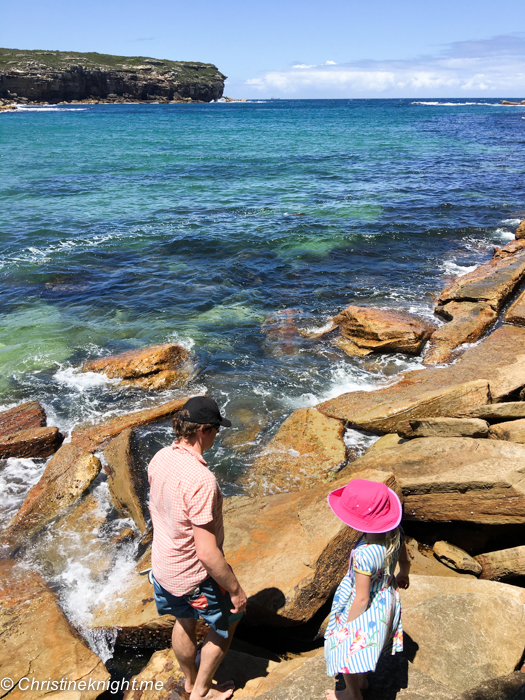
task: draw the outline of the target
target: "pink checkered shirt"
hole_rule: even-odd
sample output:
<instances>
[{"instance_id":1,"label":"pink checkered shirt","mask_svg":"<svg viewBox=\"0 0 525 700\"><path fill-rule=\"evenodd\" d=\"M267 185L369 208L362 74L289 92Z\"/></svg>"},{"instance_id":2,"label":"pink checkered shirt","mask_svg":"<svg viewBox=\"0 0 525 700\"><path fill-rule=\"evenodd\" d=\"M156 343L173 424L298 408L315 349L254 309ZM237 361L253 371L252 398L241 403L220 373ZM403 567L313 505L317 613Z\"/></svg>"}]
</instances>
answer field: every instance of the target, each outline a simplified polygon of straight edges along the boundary
<instances>
[{"instance_id":1,"label":"pink checkered shirt","mask_svg":"<svg viewBox=\"0 0 525 700\"><path fill-rule=\"evenodd\" d=\"M154 576L160 585L175 596L186 595L209 576L196 554L192 524L201 526L214 521L217 543L222 551L224 536L222 509L222 494L216 479L201 455L175 441L171 446L161 449L152 459L148 468L148 477L150 485L150 509L153 525L152 564Z\"/></svg>"}]
</instances>

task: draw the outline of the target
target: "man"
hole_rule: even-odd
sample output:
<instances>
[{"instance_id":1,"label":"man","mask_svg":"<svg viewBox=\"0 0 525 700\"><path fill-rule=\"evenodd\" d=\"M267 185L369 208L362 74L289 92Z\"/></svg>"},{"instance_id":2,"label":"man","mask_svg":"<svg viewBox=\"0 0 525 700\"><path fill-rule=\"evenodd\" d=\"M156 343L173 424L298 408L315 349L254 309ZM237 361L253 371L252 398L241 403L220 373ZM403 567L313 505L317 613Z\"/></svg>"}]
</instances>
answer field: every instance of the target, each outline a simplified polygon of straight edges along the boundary
<instances>
[{"instance_id":1,"label":"man","mask_svg":"<svg viewBox=\"0 0 525 700\"><path fill-rule=\"evenodd\" d=\"M152 565L156 606L160 615L170 614L176 617L172 638L173 649L185 677L185 690L190 693L190 700L226 700L234 691L231 683L223 687L212 684L213 677L229 646L236 626L246 607L246 596L222 552L224 537L222 510L222 495L216 479L203 458L203 452L212 447L220 426L231 427L231 422L222 416L215 401L207 397L195 397L187 401L172 421L177 441L157 453L149 464L148 475L150 486L150 509L153 525ZM199 669L196 665L196 625L199 614L211 627L202 647Z\"/></svg>"}]
</instances>

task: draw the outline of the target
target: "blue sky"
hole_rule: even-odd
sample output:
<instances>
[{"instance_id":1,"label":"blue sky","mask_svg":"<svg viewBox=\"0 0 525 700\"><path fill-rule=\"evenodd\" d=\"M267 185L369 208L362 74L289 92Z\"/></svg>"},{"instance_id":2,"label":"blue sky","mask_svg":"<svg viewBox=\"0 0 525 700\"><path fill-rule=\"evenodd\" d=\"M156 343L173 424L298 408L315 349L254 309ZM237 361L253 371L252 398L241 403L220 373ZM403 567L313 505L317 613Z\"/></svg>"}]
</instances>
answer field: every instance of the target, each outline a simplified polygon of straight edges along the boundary
<instances>
[{"instance_id":1,"label":"blue sky","mask_svg":"<svg viewBox=\"0 0 525 700\"><path fill-rule=\"evenodd\" d=\"M147 4L136 0L90 0L89 4L60 0L21 0L3 4L0 46L14 48L83 51L213 62L228 76L225 94L234 97L258 98L277 97L315 98L324 97L525 97L525 0L417 0L334 0L329 3L292 0L236 0L185 2L162 0Z\"/></svg>"}]
</instances>

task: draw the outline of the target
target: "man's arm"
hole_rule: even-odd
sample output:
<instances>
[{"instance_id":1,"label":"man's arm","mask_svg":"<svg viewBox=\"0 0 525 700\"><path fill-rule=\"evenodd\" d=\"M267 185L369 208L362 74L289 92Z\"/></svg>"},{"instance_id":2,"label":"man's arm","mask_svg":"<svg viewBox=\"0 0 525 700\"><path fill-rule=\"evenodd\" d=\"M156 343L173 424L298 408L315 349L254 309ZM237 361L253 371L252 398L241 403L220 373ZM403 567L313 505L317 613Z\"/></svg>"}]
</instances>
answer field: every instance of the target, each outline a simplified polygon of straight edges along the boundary
<instances>
[{"instance_id":1,"label":"man's arm","mask_svg":"<svg viewBox=\"0 0 525 700\"><path fill-rule=\"evenodd\" d=\"M192 525L196 551L197 556L211 577L221 586L229 592L233 606L232 612L235 613L246 610L247 599L245 594L232 570L226 561L223 554L217 545L214 522L202 526Z\"/></svg>"}]
</instances>

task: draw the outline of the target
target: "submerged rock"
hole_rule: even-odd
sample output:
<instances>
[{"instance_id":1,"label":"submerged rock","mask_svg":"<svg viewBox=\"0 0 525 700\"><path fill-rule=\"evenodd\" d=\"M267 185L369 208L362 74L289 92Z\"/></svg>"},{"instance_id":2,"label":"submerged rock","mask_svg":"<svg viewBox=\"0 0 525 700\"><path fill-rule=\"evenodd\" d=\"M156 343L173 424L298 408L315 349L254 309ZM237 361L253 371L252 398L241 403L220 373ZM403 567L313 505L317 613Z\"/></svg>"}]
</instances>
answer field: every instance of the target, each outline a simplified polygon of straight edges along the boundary
<instances>
[{"instance_id":1,"label":"submerged rock","mask_svg":"<svg viewBox=\"0 0 525 700\"><path fill-rule=\"evenodd\" d=\"M333 322L340 327L342 335L361 350L369 352L401 352L411 354L418 354L423 344L427 340L435 326L427 321L410 313L393 310L382 310L369 307L349 306L333 318Z\"/></svg>"},{"instance_id":2,"label":"submerged rock","mask_svg":"<svg viewBox=\"0 0 525 700\"><path fill-rule=\"evenodd\" d=\"M286 419L260 456L255 461L246 480L250 484L249 491L250 495L260 495L282 491L300 490L331 479L346 462L346 447L343 440L344 426L340 421L329 418L312 408L303 408L295 411Z\"/></svg>"},{"instance_id":3,"label":"submerged rock","mask_svg":"<svg viewBox=\"0 0 525 700\"><path fill-rule=\"evenodd\" d=\"M465 301L461 302L452 301L436 308L436 313L449 322L440 327L431 335L428 347L424 357L424 364L442 364L450 361L452 357L452 351L462 344L475 342L481 338L497 320L497 312L487 303L481 303Z\"/></svg>"},{"instance_id":4,"label":"submerged rock","mask_svg":"<svg viewBox=\"0 0 525 700\"><path fill-rule=\"evenodd\" d=\"M360 391L347 393L318 405L319 410L329 416L350 422L361 428L381 432L394 432L402 420L432 417L463 417L471 415L489 420L484 414L474 415L474 408L493 402L498 402L525 385L525 328L504 324L478 345L467 350L455 364L441 368L432 368L404 373L396 384L372 391Z\"/></svg>"},{"instance_id":5,"label":"submerged rock","mask_svg":"<svg viewBox=\"0 0 525 700\"><path fill-rule=\"evenodd\" d=\"M14 700L34 700L54 697L53 691L59 691L61 686L31 690L31 682L59 681L66 678L79 684L84 680L84 685L59 694L80 700L93 700L101 695L110 676L101 660L90 650L77 633L68 623L57 604L54 596L37 574L22 568L13 561L2 561L0 567L0 652L2 676L14 680L14 689L3 694ZM90 680L95 687L87 688ZM23 679L28 679L23 681L23 688L18 684Z\"/></svg>"},{"instance_id":6,"label":"submerged rock","mask_svg":"<svg viewBox=\"0 0 525 700\"><path fill-rule=\"evenodd\" d=\"M507 549L481 554L475 557L476 561L480 564L482 570L480 578L485 579L499 580L509 578L521 576L525 576L525 546L520 546Z\"/></svg>"},{"instance_id":7,"label":"submerged rock","mask_svg":"<svg viewBox=\"0 0 525 700\"><path fill-rule=\"evenodd\" d=\"M122 384L147 389L163 389L175 384L180 386L188 380L192 372L189 361L189 353L178 344L163 344L126 352L116 355L89 361L82 366L82 372L97 372L105 374L108 378L123 378Z\"/></svg>"},{"instance_id":8,"label":"submerged rock","mask_svg":"<svg viewBox=\"0 0 525 700\"><path fill-rule=\"evenodd\" d=\"M446 577L412 576L410 588L401 592L403 611L403 626L406 633L418 647L413 662L416 666L436 680L460 692L464 692L487 680L513 672L521 658L525 647L525 628L523 624L525 591L515 586L463 577L451 579Z\"/></svg>"},{"instance_id":9,"label":"submerged rock","mask_svg":"<svg viewBox=\"0 0 525 700\"><path fill-rule=\"evenodd\" d=\"M429 438L410 440L389 449L368 452L342 470L341 477L359 477L362 470L377 470L394 474L405 498L405 518L413 520L445 522L460 521L488 524L512 524L525 523L525 447L517 444L483 439L461 438Z\"/></svg>"},{"instance_id":10,"label":"submerged rock","mask_svg":"<svg viewBox=\"0 0 525 700\"><path fill-rule=\"evenodd\" d=\"M38 429L47 425L47 421L45 411L39 402L31 401L17 406L5 411L0 412L0 438L22 431L32 429Z\"/></svg>"},{"instance_id":11,"label":"submerged rock","mask_svg":"<svg viewBox=\"0 0 525 700\"><path fill-rule=\"evenodd\" d=\"M43 427L24 430L0 438L0 459L5 459L10 457L25 458L29 457L38 458L43 458L48 457L56 452L63 440L62 436L56 427Z\"/></svg>"}]
</instances>

